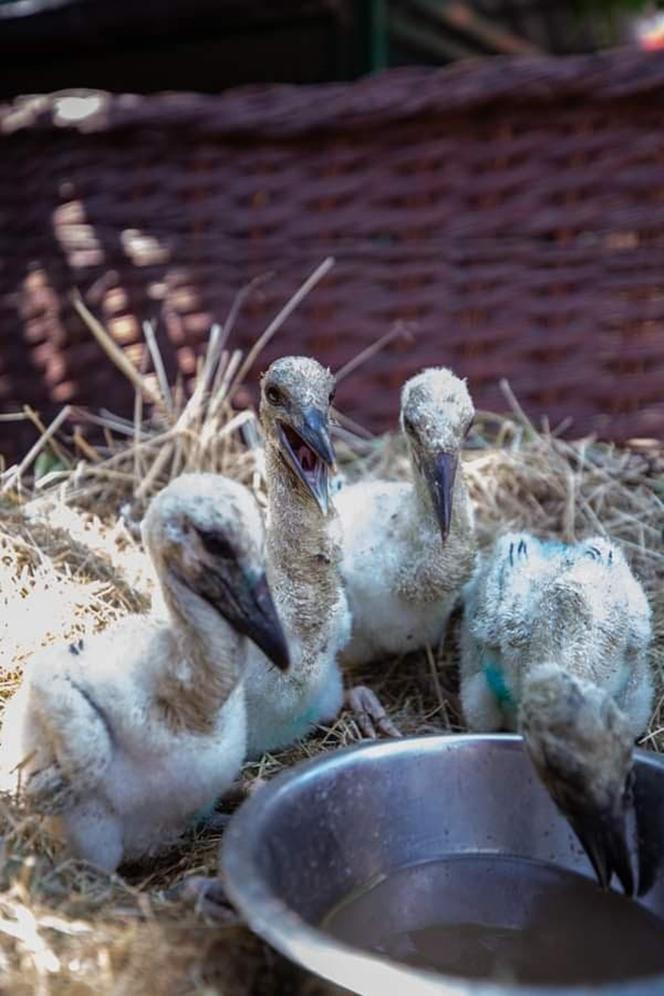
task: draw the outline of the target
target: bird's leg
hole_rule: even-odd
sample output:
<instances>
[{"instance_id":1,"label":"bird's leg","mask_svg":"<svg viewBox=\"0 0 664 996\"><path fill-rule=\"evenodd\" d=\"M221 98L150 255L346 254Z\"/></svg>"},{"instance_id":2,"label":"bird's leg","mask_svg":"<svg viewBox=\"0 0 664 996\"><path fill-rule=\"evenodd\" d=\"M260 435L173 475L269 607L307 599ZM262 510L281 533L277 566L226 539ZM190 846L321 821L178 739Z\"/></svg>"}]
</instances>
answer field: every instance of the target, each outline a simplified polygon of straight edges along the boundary
<instances>
[{"instance_id":1,"label":"bird's leg","mask_svg":"<svg viewBox=\"0 0 664 996\"><path fill-rule=\"evenodd\" d=\"M167 890L165 894L167 899L183 902L188 905L193 905L196 912L201 913L210 918L230 924L235 924L239 922L239 917L229 900L222 882L218 877L210 876L191 875L186 877L174 886Z\"/></svg>"},{"instance_id":2,"label":"bird's leg","mask_svg":"<svg viewBox=\"0 0 664 996\"><path fill-rule=\"evenodd\" d=\"M379 732L388 737L400 738L401 734L398 728L389 718L379 699L373 691L364 685L357 685L347 690L345 694L345 705L352 713L363 735L370 739L375 739Z\"/></svg>"}]
</instances>

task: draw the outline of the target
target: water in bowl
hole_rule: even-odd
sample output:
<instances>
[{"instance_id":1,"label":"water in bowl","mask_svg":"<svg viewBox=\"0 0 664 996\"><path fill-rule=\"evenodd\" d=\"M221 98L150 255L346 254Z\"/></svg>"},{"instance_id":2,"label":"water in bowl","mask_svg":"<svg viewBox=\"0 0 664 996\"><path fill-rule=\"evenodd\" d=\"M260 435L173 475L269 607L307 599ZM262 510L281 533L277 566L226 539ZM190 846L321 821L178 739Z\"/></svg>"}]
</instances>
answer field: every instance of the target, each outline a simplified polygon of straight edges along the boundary
<instances>
[{"instance_id":1,"label":"water in bowl","mask_svg":"<svg viewBox=\"0 0 664 996\"><path fill-rule=\"evenodd\" d=\"M501 856L480 855L415 865L382 877L349 895L326 916L322 927L341 941L381 954L403 963L467 978L537 985L572 985L597 984L664 973L664 921L637 903L614 892L605 893L589 878L543 863Z\"/></svg>"}]
</instances>

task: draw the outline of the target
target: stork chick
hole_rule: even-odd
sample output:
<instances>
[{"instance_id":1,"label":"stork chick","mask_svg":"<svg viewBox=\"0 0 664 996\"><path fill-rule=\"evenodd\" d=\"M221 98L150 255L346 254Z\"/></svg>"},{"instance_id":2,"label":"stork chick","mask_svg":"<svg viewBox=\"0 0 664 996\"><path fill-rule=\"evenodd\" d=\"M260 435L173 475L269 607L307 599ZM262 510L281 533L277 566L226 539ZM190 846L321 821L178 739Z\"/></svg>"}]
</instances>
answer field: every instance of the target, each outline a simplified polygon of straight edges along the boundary
<instances>
[{"instance_id":1,"label":"stork chick","mask_svg":"<svg viewBox=\"0 0 664 996\"><path fill-rule=\"evenodd\" d=\"M291 652L291 670L283 676L266 667L259 654L253 653L247 685L248 749L249 757L287 745L308 734L314 725L333 720L342 707L344 696L337 656L350 634L350 616L339 568L341 555L338 522L329 494L329 478L334 466L334 453L329 435L329 410L334 391L333 375L310 357L285 357L274 362L263 376L261 387L260 416L265 442L265 461L268 501L267 527L267 573ZM379 703L375 717L380 722Z\"/></svg>"},{"instance_id":2,"label":"stork chick","mask_svg":"<svg viewBox=\"0 0 664 996\"><path fill-rule=\"evenodd\" d=\"M647 656L651 635L650 609L643 590L630 571L621 549L600 536L570 546L522 533L502 537L466 588L462 633L461 700L466 720L471 730L488 731L506 728L520 731L539 776L583 845L603 888L607 888L615 871L627 894L633 893L633 878L626 836L626 817L630 803L633 742L648 724L654 690Z\"/></svg>"},{"instance_id":3,"label":"stork chick","mask_svg":"<svg viewBox=\"0 0 664 996\"><path fill-rule=\"evenodd\" d=\"M175 842L203 807L214 803L234 779L245 757L246 719L242 677L250 639L281 669L288 668L288 651L263 570L261 554L262 524L258 507L247 489L221 476L195 474L178 477L153 499L143 523L143 536L158 575L169 619L130 616L92 639L47 650L31 661L22 686L5 713L1 762L6 781L8 775L36 810L54 818L56 828L75 855L111 872L123 861L150 856Z\"/></svg>"},{"instance_id":4,"label":"stork chick","mask_svg":"<svg viewBox=\"0 0 664 996\"><path fill-rule=\"evenodd\" d=\"M411 464L411 482L364 481L342 489L336 500L343 531L343 568L353 620L352 639L342 654L342 662L350 666L439 644L459 591L472 573L476 555L472 509L465 484L459 453L474 416L474 407L465 383L445 368L429 368L409 380L403 387L401 402L401 427L406 440Z\"/></svg>"}]
</instances>

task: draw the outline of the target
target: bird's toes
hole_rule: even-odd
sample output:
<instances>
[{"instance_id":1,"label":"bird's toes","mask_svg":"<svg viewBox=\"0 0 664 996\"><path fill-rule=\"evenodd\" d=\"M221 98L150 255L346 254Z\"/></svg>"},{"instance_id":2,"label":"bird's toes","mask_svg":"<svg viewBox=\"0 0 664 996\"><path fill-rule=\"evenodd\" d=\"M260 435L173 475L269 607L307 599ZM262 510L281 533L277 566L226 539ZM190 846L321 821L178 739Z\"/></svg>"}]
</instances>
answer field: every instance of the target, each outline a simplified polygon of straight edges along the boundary
<instances>
[{"instance_id":1,"label":"bird's toes","mask_svg":"<svg viewBox=\"0 0 664 996\"><path fill-rule=\"evenodd\" d=\"M369 739L373 740L377 739L377 732L371 716L364 712L355 712L354 717L357 724L364 739Z\"/></svg>"},{"instance_id":2,"label":"bird's toes","mask_svg":"<svg viewBox=\"0 0 664 996\"><path fill-rule=\"evenodd\" d=\"M389 738L401 738L402 734L398 727L392 721L386 714L383 718L377 721L379 731L385 736Z\"/></svg>"},{"instance_id":3,"label":"bird's toes","mask_svg":"<svg viewBox=\"0 0 664 996\"><path fill-rule=\"evenodd\" d=\"M370 739L376 739L376 732L373 724L370 710L367 706L366 694L369 690L362 686L356 686L346 691L346 706L352 714L355 721L363 737Z\"/></svg>"},{"instance_id":4,"label":"bird's toes","mask_svg":"<svg viewBox=\"0 0 664 996\"><path fill-rule=\"evenodd\" d=\"M369 739L376 739L379 732L388 737L400 737L401 735L398 729L388 716L380 701L374 692L366 686L356 686L347 692L346 698L347 704L353 714L363 736Z\"/></svg>"}]
</instances>

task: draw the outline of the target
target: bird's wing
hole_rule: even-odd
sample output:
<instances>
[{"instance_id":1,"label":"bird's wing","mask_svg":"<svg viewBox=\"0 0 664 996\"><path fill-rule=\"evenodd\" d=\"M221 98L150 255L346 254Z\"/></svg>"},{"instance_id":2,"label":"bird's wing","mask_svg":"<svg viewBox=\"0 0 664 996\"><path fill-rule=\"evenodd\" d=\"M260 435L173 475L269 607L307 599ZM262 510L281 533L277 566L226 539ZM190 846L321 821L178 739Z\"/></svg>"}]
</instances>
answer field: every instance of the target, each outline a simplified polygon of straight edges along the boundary
<instances>
[{"instance_id":1,"label":"bird's wing","mask_svg":"<svg viewBox=\"0 0 664 996\"><path fill-rule=\"evenodd\" d=\"M36 661L30 674L25 713L24 747L27 752L25 791L27 797L41 809L53 811L64 808L69 802L81 797L97 786L112 757L112 736L107 717L77 675L67 667L64 650L55 655L49 654Z\"/></svg>"},{"instance_id":2,"label":"bird's wing","mask_svg":"<svg viewBox=\"0 0 664 996\"><path fill-rule=\"evenodd\" d=\"M470 599L473 617L472 623L476 638L482 643L498 647L513 642L515 636L522 632L532 612L537 596L537 579L541 571L539 548L526 534L511 533L500 538L491 553L486 557L471 586Z\"/></svg>"}]
</instances>

